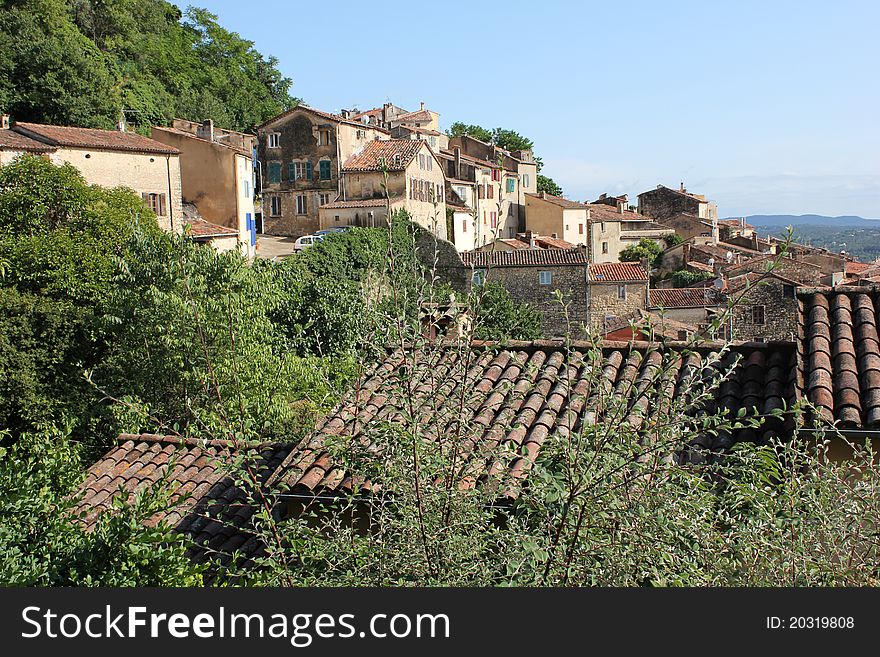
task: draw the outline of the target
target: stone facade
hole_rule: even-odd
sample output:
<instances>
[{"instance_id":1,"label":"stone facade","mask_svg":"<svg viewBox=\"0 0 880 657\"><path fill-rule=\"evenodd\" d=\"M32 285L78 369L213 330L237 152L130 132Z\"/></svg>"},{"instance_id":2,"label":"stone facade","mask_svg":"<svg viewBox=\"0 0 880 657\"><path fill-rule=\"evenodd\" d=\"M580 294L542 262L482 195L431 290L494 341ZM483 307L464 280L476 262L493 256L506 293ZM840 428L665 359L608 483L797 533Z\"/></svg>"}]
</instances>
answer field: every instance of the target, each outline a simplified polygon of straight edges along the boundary
<instances>
[{"instance_id":1,"label":"stone facade","mask_svg":"<svg viewBox=\"0 0 880 657\"><path fill-rule=\"evenodd\" d=\"M793 341L797 340L798 306L796 295L797 283L769 275L758 284L756 275L751 286L739 292L731 291L728 296L737 300L732 309L730 323L733 339L739 341Z\"/></svg>"},{"instance_id":2,"label":"stone facade","mask_svg":"<svg viewBox=\"0 0 880 657\"><path fill-rule=\"evenodd\" d=\"M711 233L717 241L718 233L718 221L716 204L709 202L705 197L687 192L683 184L678 191L661 185L654 189L638 195L638 203L639 213L662 223L667 219L680 214L690 214L708 222L711 227Z\"/></svg>"},{"instance_id":3,"label":"stone facade","mask_svg":"<svg viewBox=\"0 0 880 657\"><path fill-rule=\"evenodd\" d=\"M303 106L299 106L270 120L258 127L258 152L263 200L264 233L296 237L311 233L319 228L319 207L344 197L340 173L342 165L352 154L364 148L370 141L389 138L387 131Z\"/></svg>"},{"instance_id":4,"label":"stone facade","mask_svg":"<svg viewBox=\"0 0 880 657\"><path fill-rule=\"evenodd\" d=\"M809 286L819 285L822 273L821 266L787 257L777 259L777 256L769 255L746 260L739 264L727 269L725 273L731 278L746 273L764 273L772 266L773 272L785 278L793 280L802 285Z\"/></svg>"},{"instance_id":5,"label":"stone facade","mask_svg":"<svg viewBox=\"0 0 880 657\"><path fill-rule=\"evenodd\" d=\"M623 316L638 310L645 310L647 306L648 286L647 282L605 283L590 282L588 289L588 319L590 326L599 329L603 327L608 319Z\"/></svg>"}]
</instances>

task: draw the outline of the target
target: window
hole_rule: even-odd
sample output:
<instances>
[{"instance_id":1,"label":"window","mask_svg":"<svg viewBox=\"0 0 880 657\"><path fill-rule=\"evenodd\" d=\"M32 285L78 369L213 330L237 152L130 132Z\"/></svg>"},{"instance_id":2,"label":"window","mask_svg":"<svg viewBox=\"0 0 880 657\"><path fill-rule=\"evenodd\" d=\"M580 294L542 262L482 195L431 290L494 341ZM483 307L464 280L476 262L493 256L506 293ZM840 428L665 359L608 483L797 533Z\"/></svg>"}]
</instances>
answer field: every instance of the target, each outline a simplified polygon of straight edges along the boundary
<instances>
[{"instance_id":1,"label":"window","mask_svg":"<svg viewBox=\"0 0 880 657\"><path fill-rule=\"evenodd\" d=\"M544 285L548 285L552 284L552 271L539 271L539 284Z\"/></svg>"},{"instance_id":2,"label":"window","mask_svg":"<svg viewBox=\"0 0 880 657\"><path fill-rule=\"evenodd\" d=\"M151 210L158 216L166 216L166 195L163 193L142 193L142 198L147 207Z\"/></svg>"},{"instance_id":3,"label":"window","mask_svg":"<svg viewBox=\"0 0 880 657\"><path fill-rule=\"evenodd\" d=\"M490 184L486 184L486 198L491 199L495 198L494 197L494 186Z\"/></svg>"},{"instance_id":4,"label":"window","mask_svg":"<svg viewBox=\"0 0 880 657\"><path fill-rule=\"evenodd\" d=\"M319 170L320 180L331 180L331 162L328 160L322 160L319 164Z\"/></svg>"},{"instance_id":5,"label":"window","mask_svg":"<svg viewBox=\"0 0 880 657\"><path fill-rule=\"evenodd\" d=\"M426 167L425 157L424 154L419 154L419 165L420 169L424 170Z\"/></svg>"},{"instance_id":6,"label":"window","mask_svg":"<svg viewBox=\"0 0 880 657\"><path fill-rule=\"evenodd\" d=\"M526 187L528 187L530 183L529 182L530 179L528 174L523 174L523 185Z\"/></svg>"},{"instance_id":7,"label":"window","mask_svg":"<svg viewBox=\"0 0 880 657\"><path fill-rule=\"evenodd\" d=\"M481 199L485 198L485 186L481 184L482 185L478 185L478 198Z\"/></svg>"},{"instance_id":8,"label":"window","mask_svg":"<svg viewBox=\"0 0 880 657\"><path fill-rule=\"evenodd\" d=\"M763 336L756 336L754 339L754 341L760 343L764 343L766 340L767 339Z\"/></svg>"},{"instance_id":9,"label":"window","mask_svg":"<svg viewBox=\"0 0 880 657\"><path fill-rule=\"evenodd\" d=\"M426 160L427 168L428 172L433 170L433 158L427 155Z\"/></svg>"},{"instance_id":10,"label":"window","mask_svg":"<svg viewBox=\"0 0 880 657\"><path fill-rule=\"evenodd\" d=\"M429 140L430 144L432 147L436 147L436 139L434 136L430 136Z\"/></svg>"},{"instance_id":11,"label":"window","mask_svg":"<svg viewBox=\"0 0 880 657\"><path fill-rule=\"evenodd\" d=\"M600 228L601 232L605 232L606 228L606 225L604 221L603 220L600 224Z\"/></svg>"},{"instance_id":12,"label":"window","mask_svg":"<svg viewBox=\"0 0 880 657\"><path fill-rule=\"evenodd\" d=\"M307 213L307 204L306 195L296 195L296 213L302 215Z\"/></svg>"},{"instance_id":13,"label":"window","mask_svg":"<svg viewBox=\"0 0 880 657\"><path fill-rule=\"evenodd\" d=\"M330 141L330 130L319 130L317 137L317 144L320 146L324 145L328 145Z\"/></svg>"},{"instance_id":14,"label":"window","mask_svg":"<svg viewBox=\"0 0 880 657\"><path fill-rule=\"evenodd\" d=\"M483 222L484 226L487 225L487 211L484 210L483 215Z\"/></svg>"},{"instance_id":15,"label":"window","mask_svg":"<svg viewBox=\"0 0 880 657\"><path fill-rule=\"evenodd\" d=\"M268 165L268 178L270 183L281 183L281 162L270 162Z\"/></svg>"},{"instance_id":16,"label":"window","mask_svg":"<svg viewBox=\"0 0 880 657\"><path fill-rule=\"evenodd\" d=\"M627 288L625 284L619 284L617 294L619 300L625 300L627 297Z\"/></svg>"},{"instance_id":17,"label":"window","mask_svg":"<svg viewBox=\"0 0 880 657\"><path fill-rule=\"evenodd\" d=\"M467 232L467 219L463 219L462 222L462 232L465 233Z\"/></svg>"},{"instance_id":18,"label":"window","mask_svg":"<svg viewBox=\"0 0 880 657\"><path fill-rule=\"evenodd\" d=\"M492 180L495 181L500 181L501 179L501 171L497 169L493 169L492 172Z\"/></svg>"},{"instance_id":19,"label":"window","mask_svg":"<svg viewBox=\"0 0 880 657\"><path fill-rule=\"evenodd\" d=\"M608 242L602 242L602 253L604 254L608 254Z\"/></svg>"},{"instance_id":20,"label":"window","mask_svg":"<svg viewBox=\"0 0 880 657\"><path fill-rule=\"evenodd\" d=\"M789 285L785 284L787 285L783 285L783 298L795 298L795 288L793 285Z\"/></svg>"},{"instance_id":21,"label":"window","mask_svg":"<svg viewBox=\"0 0 880 657\"><path fill-rule=\"evenodd\" d=\"M765 307L762 305L756 305L752 307L752 320L753 324L758 325L765 325Z\"/></svg>"},{"instance_id":22,"label":"window","mask_svg":"<svg viewBox=\"0 0 880 657\"><path fill-rule=\"evenodd\" d=\"M329 202L329 196L331 196L327 193L321 193L319 194L318 195L318 202L319 206L328 204Z\"/></svg>"},{"instance_id":23,"label":"window","mask_svg":"<svg viewBox=\"0 0 880 657\"><path fill-rule=\"evenodd\" d=\"M278 196L271 196L269 200L270 200L270 216L281 216L281 198Z\"/></svg>"},{"instance_id":24,"label":"window","mask_svg":"<svg viewBox=\"0 0 880 657\"><path fill-rule=\"evenodd\" d=\"M268 136L268 141L267 148L280 148L280 133L270 133Z\"/></svg>"},{"instance_id":25,"label":"window","mask_svg":"<svg viewBox=\"0 0 880 657\"><path fill-rule=\"evenodd\" d=\"M356 138L359 139L364 139L366 136L366 132L363 130L358 129L357 131L356 129Z\"/></svg>"},{"instance_id":26,"label":"window","mask_svg":"<svg viewBox=\"0 0 880 657\"><path fill-rule=\"evenodd\" d=\"M244 194L245 198L250 198L250 183L247 179L244 182Z\"/></svg>"},{"instance_id":27,"label":"window","mask_svg":"<svg viewBox=\"0 0 880 657\"><path fill-rule=\"evenodd\" d=\"M493 212L490 213L491 223L491 227L496 229L498 224L497 219L497 212Z\"/></svg>"},{"instance_id":28,"label":"window","mask_svg":"<svg viewBox=\"0 0 880 657\"><path fill-rule=\"evenodd\" d=\"M475 286L481 286L484 284L486 276L486 269L475 269L472 276L472 281Z\"/></svg>"},{"instance_id":29,"label":"window","mask_svg":"<svg viewBox=\"0 0 880 657\"><path fill-rule=\"evenodd\" d=\"M515 179L509 176L506 180L506 192L509 193L513 193L515 190Z\"/></svg>"},{"instance_id":30,"label":"window","mask_svg":"<svg viewBox=\"0 0 880 657\"><path fill-rule=\"evenodd\" d=\"M584 227L583 223L578 225L579 229L579 234L582 235L583 235L584 231Z\"/></svg>"}]
</instances>

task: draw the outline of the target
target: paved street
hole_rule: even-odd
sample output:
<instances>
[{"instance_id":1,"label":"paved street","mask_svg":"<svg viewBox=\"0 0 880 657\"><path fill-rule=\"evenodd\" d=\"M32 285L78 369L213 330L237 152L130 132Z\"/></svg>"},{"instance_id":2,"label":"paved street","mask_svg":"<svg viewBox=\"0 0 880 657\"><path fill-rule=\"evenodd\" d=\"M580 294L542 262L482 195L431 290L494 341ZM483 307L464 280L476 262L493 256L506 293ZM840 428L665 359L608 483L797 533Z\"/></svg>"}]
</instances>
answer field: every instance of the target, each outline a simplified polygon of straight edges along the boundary
<instances>
[{"instance_id":1,"label":"paved street","mask_svg":"<svg viewBox=\"0 0 880 657\"><path fill-rule=\"evenodd\" d=\"M257 257L268 259L279 258L283 258L293 253L295 238L269 235L261 234L257 234L257 248L256 253Z\"/></svg>"}]
</instances>

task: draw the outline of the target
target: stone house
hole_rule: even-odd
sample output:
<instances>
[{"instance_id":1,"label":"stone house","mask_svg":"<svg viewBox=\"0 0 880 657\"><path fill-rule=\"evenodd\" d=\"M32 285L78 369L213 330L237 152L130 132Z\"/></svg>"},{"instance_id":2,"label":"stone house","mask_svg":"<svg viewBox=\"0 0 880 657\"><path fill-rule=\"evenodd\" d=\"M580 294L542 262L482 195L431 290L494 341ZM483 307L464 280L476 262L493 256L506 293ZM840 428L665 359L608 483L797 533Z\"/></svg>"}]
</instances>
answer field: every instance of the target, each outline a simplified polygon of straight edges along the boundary
<instances>
[{"instance_id":1,"label":"stone house","mask_svg":"<svg viewBox=\"0 0 880 657\"><path fill-rule=\"evenodd\" d=\"M726 277L731 279L750 272L763 273L772 267L774 273L795 281L799 284L809 286L819 285L822 275L822 271L819 265L789 257L779 257L773 254L767 254L745 259L737 264L723 268Z\"/></svg>"},{"instance_id":2,"label":"stone house","mask_svg":"<svg viewBox=\"0 0 880 657\"><path fill-rule=\"evenodd\" d=\"M475 250L484 251L490 251L495 250L504 251L524 249L567 249L578 248L577 245L555 238L526 231L523 233L517 233L515 238L500 238L490 243L480 247Z\"/></svg>"},{"instance_id":3,"label":"stone house","mask_svg":"<svg viewBox=\"0 0 880 657\"><path fill-rule=\"evenodd\" d=\"M180 150L180 166L183 201L194 205L202 219L210 224L230 228L238 233L238 249L247 256L254 257L256 245L254 154L257 137L215 127L210 119L201 124L176 118L170 127L154 126L151 132L153 139Z\"/></svg>"},{"instance_id":4,"label":"stone house","mask_svg":"<svg viewBox=\"0 0 880 657\"><path fill-rule=\"evenodd\" d=\"M718 226L717 205L707 200L704 195L699 195L688 192L682 183L678 191L659 184L656 189L644 192L638 195L638 209L640 214L653 219L665 225L667 220L682 214L694 216L708 223L714 241L718 240Z\"/></svg>"},{"instance_id":5,"label":"stone house","mask_svg":"<svg viewBox=\"0 0 880 657\"><path fill-rule=\"evenodd\" d=\"M779 341L789 341L793 342L797 339L798 305L796 294L799 285L797 281L772 273L750 272L728 280L725 292L727 298L732 304L728 326L728 333L734 340L758 342Z\"/></svg>"},{"instance_id":6,"label":"stone house","mask_svg":"<svg viewBox=\"0 0 880 657\"><path fill-rule=\"evenodd\" d=\"M487 281L497 282L504 286L514 300L531 304L542 314L542 328L545 336L585 335L584 325L588 325L586 272L588 261L584 249L518 249L509 251L473 251L460 254L464 266L470 268L472 285L480 285ZM561 292L563 300L567 305L568 315L556 298L557 289Z\"/></svg>"},{"instance_id":7,"label":"stone house","mask_svg":"<svg viewBox=\"0 0 880 657\"><path fill-rule=\"evenodd\" d=\"M609 323L622 316L628 315L637 310L645 310L648 304L649 278L648 271L642 263L592 263L587 266L586 304L587 308L587 326L600 331Z\"/></svg>"},{"instance_id":8,"label":"stone house","mask_svg":"<svg viewBox=\"0 0 880 657\"><path fill-rule=\"evenodd\" d=\"M25 152L38 154L57 164L69 163L77 169L88 183L108 187L127 187L141 196L147 206L156 213L159 224L164 230L179 232L183 230L184 217L182 206L180 151L176 148L138 134L113 130L106 130L17 122L5 129L0 129L0 143L5 145L1 150L4 160Z\"/></svg>"},{"instance_id":9,"label":"stone house","mask_svg":"<svg viewBox=\"0 0 880 657\"><path fill-rule=\"evenodd\" d=\"M685 212L678 212L666 217L662 221L663 225L667 226L675 230L684 240L688 240L692 238L704 238L711 243L716 243L720 240L720 235L717 224L713 225L710 221L701 218L697 215Z\"/></svg>"},{"instance_id":10,"label":"stone house","mask_svg":"<svg viewBox=\"0 0 880 657\"><path fill-rule=\"evenodd\" d=\"M445 197L446 180L441 162L426 143L420 140L392 140L371 141L346 160L341 169L342 175L341 181L342 193L338 200L320 209L320 227L325 228L346 225L384 225L384 215L380 221L379 213L388 211L383 207L388 202L392 211L402 209L408 212L412 221L424 227L439 237L446 239L447 229Z\"/></svg>"},{"instance_id":11,"label":"stone house","mask_svg":"<svg viewBox=\"0 0 880 657\"><path fill-rule=\"evenodd\" d=\"M295 237L312 233L319 228L319 207L337 200L350 198L342 187L341 169L344 162L367 146L372 141L389 138L389 132L383 128L314 109L304 105L300 105L269 120L257 127L258 174L262 197L262 213L264 232Z\"/></svg>"},{"instance_id":12,"label":"stone house","mask_svg":"<svg viewBox=\"0 0 880 657\"><path fill-rule=\"evenodd\" d=\"M425 107L425 103L421 101L419 110L410 111L395 105L389 101L381 107L363 111L357 109L343 110L339 113L344 119L379 128L389 131L401 126L418 129L425 129L431 131L439 131L439 114Z\"/></svg>"},{"instance_id":13,"label":"stone house","mask_svg":"<svg viewBox=\"0 0 880 657\"><path fill-rule=\"evenodd\" d=\"M716 287L695 287L693 288L676 288L650 289L647 308L652 312L666 318L696 327L699 332L705 332L713 320L724 311L725 305L723 295Z\"/></svg>"}]
</instances>

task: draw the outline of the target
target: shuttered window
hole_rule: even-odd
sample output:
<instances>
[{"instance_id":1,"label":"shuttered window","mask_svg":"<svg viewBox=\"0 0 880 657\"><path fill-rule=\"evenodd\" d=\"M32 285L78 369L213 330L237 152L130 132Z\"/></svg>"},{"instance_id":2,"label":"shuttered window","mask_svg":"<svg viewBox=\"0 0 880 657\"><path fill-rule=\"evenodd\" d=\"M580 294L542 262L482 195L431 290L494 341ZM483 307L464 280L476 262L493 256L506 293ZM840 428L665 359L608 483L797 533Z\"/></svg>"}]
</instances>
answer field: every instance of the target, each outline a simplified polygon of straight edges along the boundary
<instances>
[{"instance_id":1,"label":"shuttered window","mask_svg":"<svg viewBox=\"0 0 880 657\"><path fill-rule=\"evenodd\" d=\"M270 162L268 166L268 178L270 183L281 183L281 162Z\"/></svg>"},{"instance_id":2,"label":"shuttered window","mask_svg":"<svg viewBox=\"0 0 880 657\"><path fill-rule=\"evenodd\" d=\"M513 193L515 190L515 179L510 177L509 176L506 180L506 189L507 193Z\"/></svg>"},{"instance_id":3,"label":"shuttered window","mask_svg":"<svg viewBox=\"0 0 880 657\"><path fill-rule=\"evenodd\" d=\"M329 160L322 160L319 165L320 171L320 180L331 180L331 164Z\"/></svg>"}]
</instances>

